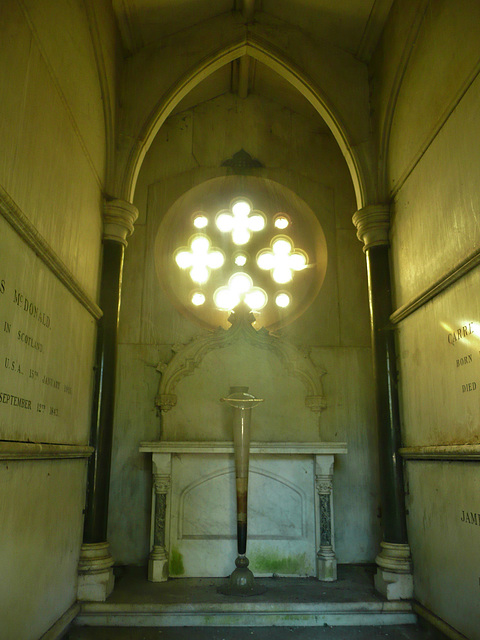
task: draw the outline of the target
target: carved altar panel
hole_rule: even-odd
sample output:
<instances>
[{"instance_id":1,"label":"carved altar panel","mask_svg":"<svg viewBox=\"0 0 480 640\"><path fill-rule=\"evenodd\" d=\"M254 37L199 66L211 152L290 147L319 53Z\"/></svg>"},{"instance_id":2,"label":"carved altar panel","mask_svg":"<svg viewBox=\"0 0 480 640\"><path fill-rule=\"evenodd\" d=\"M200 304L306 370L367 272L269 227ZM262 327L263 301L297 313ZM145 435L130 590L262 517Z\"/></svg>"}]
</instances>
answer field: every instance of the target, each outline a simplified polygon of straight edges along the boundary
<instances>
[{"instance_id":1,"label":"carved altar panel","mask_svg":"<svg viewBox=\"0 0 480 640\"><path fill-rule=\"evenodd\" d=\"M170 576L223 576L230 573L236 556L236 509L235 480L233 456L229 454L207 455L180 454L172 458L172 477L170 543L171 553ZM278 457L253 455L250 462L247 554L253 571L258 575L271 575L275 573L291 575L315 575L315 530L313 465L311 460L298 457Z\"/></svg>"}]
</instances>

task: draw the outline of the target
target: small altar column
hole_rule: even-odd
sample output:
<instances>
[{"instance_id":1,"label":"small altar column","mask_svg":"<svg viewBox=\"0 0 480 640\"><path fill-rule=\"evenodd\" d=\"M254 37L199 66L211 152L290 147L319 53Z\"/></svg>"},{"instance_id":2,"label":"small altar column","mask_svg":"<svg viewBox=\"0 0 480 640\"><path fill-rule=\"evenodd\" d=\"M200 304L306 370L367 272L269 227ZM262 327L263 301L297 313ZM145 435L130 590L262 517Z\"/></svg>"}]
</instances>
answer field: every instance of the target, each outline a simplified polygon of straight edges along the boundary
<instances>
[{"instance_id":1,"label":"small altar column","mask_svg":"<svg viewBox=\"0 0 480 640\"><path fill-rule=\"evenodd\" d=\"M333 478L334 456L325 456L315 455L315 478L316 492L318 496L316 503L317 549L316 559L317 567L317 579L323 581L335 581L337 578L337 561L334 549L333 512Z\"/></svg>"},{"instance_id":2,"label":"small altar column","mask_svg":"<svg viewBox=\"0 0 480 640\"><path fill-rule=\"evenodd\" d=\"M148 570L148 580L154 582L160 582L168 580L168 561L169 563L167 548L167 508L169 502L168 498L171 482L171 453L156 455L153 460L152 523L151 529L153 540L152 550L149 557Z\"/></svg>"}]
</instances>

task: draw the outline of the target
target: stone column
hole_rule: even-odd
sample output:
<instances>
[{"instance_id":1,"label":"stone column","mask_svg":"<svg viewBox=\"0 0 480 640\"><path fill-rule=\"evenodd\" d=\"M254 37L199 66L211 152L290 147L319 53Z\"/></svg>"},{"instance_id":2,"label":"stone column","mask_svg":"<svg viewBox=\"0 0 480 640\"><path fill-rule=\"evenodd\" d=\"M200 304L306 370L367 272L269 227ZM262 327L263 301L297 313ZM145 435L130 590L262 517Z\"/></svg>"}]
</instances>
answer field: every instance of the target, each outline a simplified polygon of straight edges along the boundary
<instances>
[{"instance_id":1,"label":"stone column","mask_svg":"<svg viewBox=\"0 0 480 640\"><path fill-rule=\"evenodd\" d=\"M162 582L168 580L168 547L167 532L168 534L167 517L168 495L171 482L171 454L154 454L152 459L153 467L153 488L152 511L152 524L151 529L153 537L152 548L149 558L148 571L148 580L154 582Z\"/></svg>"},{"instance_id":2,"label":"stone column","mask_svg":"<svg viewBox=\"0 0 480 640\"><path fill-rule=\"evenodd\" d=\"M379 444L379 452L383 539L380 552L376 559L377 567L375 587L390 600L411 598L413 594L413 582L410 550L407 537L402 461L398 452L401 442L394 330L389 319L392 309L389 257L389 240L390 214L388 205L370 205L356 212L353 217L358 237L364 244L367 266L369 300L370 306L377 424Z\"/></svg>"},{"instance_id":3,"label":"stone column","mask_svg":"<svg viewBox=\"0 0 480 640\"><path fill-rule=\"evenodd\" d=\"M108 504L110 478L117 344L117 335L120 304L124 252L127 236L133 232L133 225L138 215L136 207L126 201L112 200L104 204L103 260L100 287L100 304L103 314L98 324L90 443L95 451L89 460L83 543L80 554L77 599L101 601L105 600L113 589L113 561L107 540Z\"/></svg>"},{"instance_id":4,"label":"stone column","mask_svg":"<svg viewBox=\"0 0 480 640\"><path fill-rule=\"evenodd\" d=\"M334 455L315 455L315 479L316 491L318 495L317 502L317 545L318 549L316 558L317 566L317 579L323 581L335 581L337 578L337 562L334 550L333 509L333 497L332 493L333 483L333 475Z\"/></svg>"}]
</instances>

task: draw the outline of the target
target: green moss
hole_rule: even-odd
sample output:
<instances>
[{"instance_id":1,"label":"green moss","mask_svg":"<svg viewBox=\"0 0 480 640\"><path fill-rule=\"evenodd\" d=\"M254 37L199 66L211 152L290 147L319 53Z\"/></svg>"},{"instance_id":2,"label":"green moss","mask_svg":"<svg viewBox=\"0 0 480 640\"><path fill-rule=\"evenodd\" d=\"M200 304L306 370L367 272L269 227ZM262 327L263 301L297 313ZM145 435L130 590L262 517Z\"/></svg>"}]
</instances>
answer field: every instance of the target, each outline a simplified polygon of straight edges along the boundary
<instances>
[{"instance_id":1,"label":"green moss","mask_svg":"<svg viewBox=\"0 0 480 640\"><path fill-rule=\"evenodd\" d=\"M267 573L290 574L301 574L305 572L306 558L306 554L295 556L282 556L272 553L259 553L251 558L251 567L254 572Z\"/></svg>"},{"instance_id":2,"label":"green moss","mask_svg":"<svg viewBox=\"0 0 480 640\"><path fill-rule=\"evenodd\" d=\"M176 548L172 548L170 553L169 564L169 574L172 576L179 576L184 575L185 571L183 563L183 556Z\"/></svg>"}]
</instances>

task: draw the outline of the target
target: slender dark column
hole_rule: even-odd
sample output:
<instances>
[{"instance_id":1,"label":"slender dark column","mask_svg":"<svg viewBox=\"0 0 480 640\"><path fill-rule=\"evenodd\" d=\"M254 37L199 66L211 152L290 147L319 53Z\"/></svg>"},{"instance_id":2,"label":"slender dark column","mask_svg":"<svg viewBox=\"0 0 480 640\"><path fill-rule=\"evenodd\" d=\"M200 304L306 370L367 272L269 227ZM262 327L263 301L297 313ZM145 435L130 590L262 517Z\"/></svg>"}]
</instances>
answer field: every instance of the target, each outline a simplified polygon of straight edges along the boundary
<instances>
[{"instance_id":1,"label":"slender dark column","mask_svg":"<svg viewBox=\"0 0 480 640\"><path fill-rule=\"evenodd\" d=\"M124 253L127 235L133 232L133 224L138 214L134 206L124 201L113 200L105 204L104 220L103 258L100 287L100 305L104 314L98 323L90 443L94 448L94 454L89 459L83 541L79 563L78 600L105 600L113 588L113 561L107 540L108 509L112 445L113 433L118 322L119 318Z\"/></svg>"},{"instance_id":2,"label":"slender dark column","mask_svg":"<svg viewBox=\"0 0 480 640\"><path fill-rule=\"evenodd\" d=\"M94 395L93 401L90 443L95 450L89 461L84 529L84 542L88 544L107 540L108 509L112 443L115 381L117 350L117 338L124 253L124 244L111 240L104 241L100 297L100 306L104 314L98 325L95 372Z\"/></svg>"},{"instance_id":3,"label":"slender dark column","mask_svg":"<svg viewBox=\"0 0 480 640\"><path fill-rule=\"evenodd\" d=\"M390 219L388 206L376 205L363 208L352 217L357 229L357 235L364 243L364 251L366 255L371 325L377 425L379 446L380 484L383 538L380 552L376 559L378 569L375 582L377 589L390 599L408 598L412 596L413 584L411 573L411 562L407 534L402 462L398 452L401 440L394 331L389 319L392 309L391 284L389 262L389 231Z\"/></svg>"},{"instance_id":4,"label":"slender dark column","mask_svg":"<svg viewBox=\"0 0 480 640\"><path fill-rule=\"evenodd\" d=\"M376 409L379 443L379 456L381 480L382 516L384 539L392 543L407 544L407 539L402 462L398 452L401 444L395 345L395 337L389 318L391 311L391 291L388 246L371 246L366 251L372 338L373 362L376 399Z\"/></svg>"}]
</instances>

